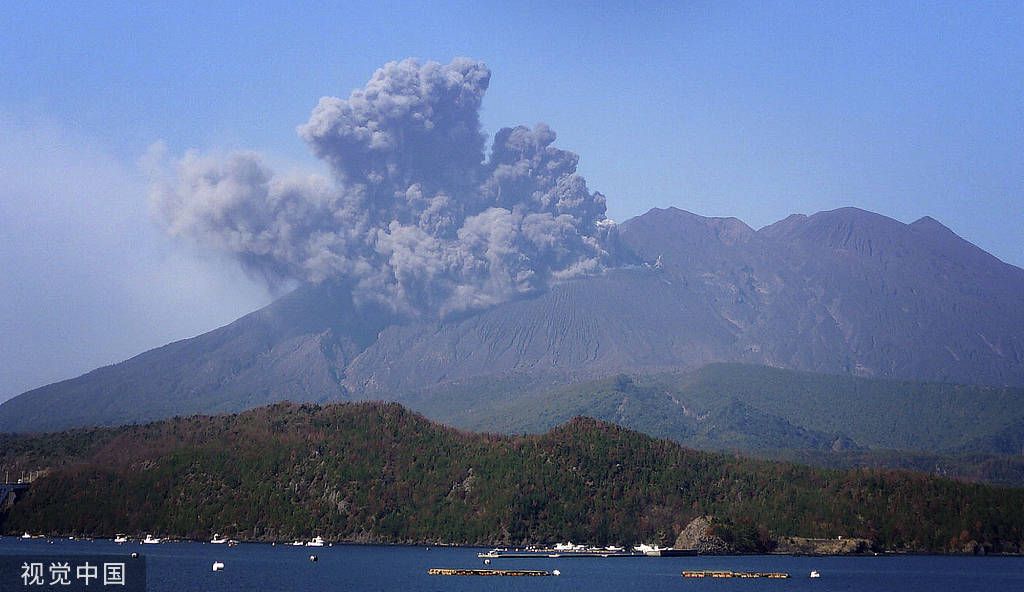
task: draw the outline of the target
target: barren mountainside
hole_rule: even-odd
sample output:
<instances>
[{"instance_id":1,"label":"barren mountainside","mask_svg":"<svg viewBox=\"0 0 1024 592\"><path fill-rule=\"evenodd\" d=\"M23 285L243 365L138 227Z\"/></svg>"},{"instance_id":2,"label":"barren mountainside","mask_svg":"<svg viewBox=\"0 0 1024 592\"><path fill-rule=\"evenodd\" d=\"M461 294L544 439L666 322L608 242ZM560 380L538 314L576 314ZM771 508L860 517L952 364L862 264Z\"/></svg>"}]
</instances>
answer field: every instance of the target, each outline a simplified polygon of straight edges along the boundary
<instances>
[{"instance_id":1,"label":"barren mountainside","mask_svg":"<svg viewBox=\"0 0 1024 592\"><path fill-rule=\"evenodd\" d=\"M735 219L708 219L674 209L653 211L623 224L623 237L644 260L659 261L667 280L684 284L689 295L713 307L741 335L736 358L779 367L825 372L919 380L1021 386L1024 379L1024 270L1005 264L962 239L929 217L908 225L867 211L845 208L808 217L796 215L755 232Z\"/></svg>"},{"instance_id":2,"label":"barren mountainside","mask_svg":"<svg viewBox=\"0 0 1024 592\"><path fill-rule=\"evenodd\" d=\"M848 208L806 216L795 215L755 232L737 219L707 218L674 209L653 211L620 225L621 242L634 253L633 263L598 276L564 282L542 293L443 320L399 320L382 311L354 306L348 288L333 282L305 286L266 307L217 330L156 349L74 379L38 388L0 405L0 431L35 431L142 421L182 414L238 411L278 400L317 401L374 398L405 400L429 390L435 399L475 381L516 385L509 377L554 385L615 374L692 370L713 362L739 362L833 374L1024 387L1024 270L1000 262L928 217L908 225L869 212ZM517 396L514 386L503 397Z\"/></svg>"}]
</instances>

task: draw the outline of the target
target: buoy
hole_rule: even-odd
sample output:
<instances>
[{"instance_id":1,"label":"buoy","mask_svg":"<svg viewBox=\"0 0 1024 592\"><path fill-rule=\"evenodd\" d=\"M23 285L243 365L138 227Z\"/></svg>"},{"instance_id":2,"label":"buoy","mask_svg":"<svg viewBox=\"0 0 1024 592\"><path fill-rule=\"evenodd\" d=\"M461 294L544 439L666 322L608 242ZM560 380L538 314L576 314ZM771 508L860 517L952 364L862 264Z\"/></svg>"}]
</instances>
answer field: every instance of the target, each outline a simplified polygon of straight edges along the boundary
<instances>
[{"instance_id":1,"label":"buoy","mask_svg":"<svg viewBox=\"0 0 1024 592\"><path fill-rule=\"evenodd\" d=\"M134 559L134 558L138 558L139 556L137 552L132 552L130 556Z\"/></svg>"},{"instance_id":2,"label":"buoy","mask_svg":"<svg viewBox=\"0 0 1024 592\"><path fill-rule=\"evenodd\" d=\"M315 555L311 555L310 554L309 559L312 562L316 562L318 561L318 557Z\"/></svg>"},{"instance_id":3,"label":"buoy","mask_svg":"<svg viewBox=\"0 0 1024 592\"><path fill-rule=\"evenodd\" d=\"M216 572L224 569L224 563L219 561L214 561L212 565L212 571Z\"/></svg>"},{"instance_id":4,"label":"buoy","mask_svg":"<svg viewBox=\"0 0 1024 592\"><path fill-rule=\"evenodd\" d=\"M553 570L552 574L555 576L560 576L560 571L556 569L557 570Z\"/></svg>"},{"instance_id":5,"label":"buoy","mask_svg":"<svg viewBox=\"0 0 1024 592\"><path fill-rule=\"evenodd\" d=\"M489 565L491 563L490 559L485 559L484 562L485 565Z\"/></svg>"}]
</instances>

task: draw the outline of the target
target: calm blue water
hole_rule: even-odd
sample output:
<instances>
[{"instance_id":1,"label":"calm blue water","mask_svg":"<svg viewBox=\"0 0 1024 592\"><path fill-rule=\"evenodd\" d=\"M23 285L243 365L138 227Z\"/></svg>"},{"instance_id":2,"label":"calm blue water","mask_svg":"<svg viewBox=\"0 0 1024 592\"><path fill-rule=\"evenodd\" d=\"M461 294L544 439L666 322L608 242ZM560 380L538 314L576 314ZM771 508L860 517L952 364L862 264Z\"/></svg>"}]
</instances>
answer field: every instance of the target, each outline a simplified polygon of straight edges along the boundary
<instances>
[{"instance_id":1,"label":"calm blue water","mask_svg":"<svg viewBox=\"0 0 1024 592\"><path fill-rule=\"evenodd\" d=\"M342 545L319 548L243 544L234 547L197 543L133 544L117 545L110 541L23 540L7 537L0 539L0 555L41 555L128 554L135 550L147 558L148 588L151 592L216 591L399 591L403 592L518 591L544 592L699 591L870 591L931 592L938 590L998 592L1004 590L1024 592L1024 557L803 557L769 556L593 559L493 559L490 568L560 570L562 576L541 578L513 577L459 577L426 575L429 568L484 568L475 548L399 547ZM794 576L788 580L693 580L680 577L681 570L722 569L737 571L784 571ZM212 572L213 561L225 562L225 571ZM819 579L807 578L811 570L822 572ZM308 561L311 553L319 556L316 563Z\"/></svg>"}]
</instances>

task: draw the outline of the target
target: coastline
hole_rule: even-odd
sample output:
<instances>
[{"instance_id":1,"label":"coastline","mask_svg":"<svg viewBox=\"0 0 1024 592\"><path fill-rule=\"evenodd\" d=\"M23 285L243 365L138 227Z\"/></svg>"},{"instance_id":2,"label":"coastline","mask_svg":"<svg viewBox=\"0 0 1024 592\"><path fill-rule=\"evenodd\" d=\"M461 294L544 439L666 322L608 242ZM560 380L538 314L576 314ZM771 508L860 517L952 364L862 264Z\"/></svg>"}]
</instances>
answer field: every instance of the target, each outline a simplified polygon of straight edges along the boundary
<instances>
[{"instance_id":1,"label":"coastline","mask_svg":"<svg viewBox=\"0 0 1024 592\"><path fill-rule=\"evenodd\" d=\"M1024 553L996 552L940 552L905 549L874 549L862 546L868 539L820 539L786 536L778 540L793 540L804 545L801 549L783 545L773 550L764 552L725 551L696 553L691 556L714 557L784 556L796 557L889 557L912 556L959 557L1024 557ZM346 546L413 548L419 547L456 548L490 550L496 547L486 542L455 542L436 540L391 541L369 537L324 539L323 547ZM292 547L295 541L310 541L314 536L281 537L229 537L233 544L249 544ZM113 542L114 535L83 536L72 533L33 535L31 539L41 539L52 543L58 541L98 541ZM161 544L190 543L218 545L209 540L169 535L160 535ZM123 546L140 546L147 533L129 535L128 542L116 544ZM23 540L21 535L10 533L0 535L0 541ZM534 547L548 547L546 544L527 543L518 545L501 545L521 548ZM849 545L837 547L837 541L850 541ZM313 549L322 547L305 545L301 546ZM571 554L551 558L570 558ZM858 550L848 550L851 546Z\"/></svg>"}]
</instances>

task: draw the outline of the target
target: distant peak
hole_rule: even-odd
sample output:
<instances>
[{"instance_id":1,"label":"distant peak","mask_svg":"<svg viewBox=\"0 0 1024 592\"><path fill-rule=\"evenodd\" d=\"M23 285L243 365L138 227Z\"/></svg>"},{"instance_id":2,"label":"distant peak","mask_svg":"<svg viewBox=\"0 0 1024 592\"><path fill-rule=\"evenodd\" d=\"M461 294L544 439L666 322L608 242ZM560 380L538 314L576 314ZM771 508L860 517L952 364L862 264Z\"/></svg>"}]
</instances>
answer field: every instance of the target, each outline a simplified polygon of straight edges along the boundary
<instances>
[{"instance_id":1,"label":"distant peak","mask_svg":"<svg viewBox=\"0 0 1024 592\"><path fill-rule=\"evenodd\" d=\"M666 208L660 208L656 207L652 208L640 217L652 216L656 217L664 215L669 215L693 217L701 217L701 216L674 206L670 206Z\"/></svg>"},{"instance_id":2,"label":"distant peak","mask_svg":"<svg viewBox=\"0 0 1024 592\"><path fill-rule=\"evenodd\" d=\"M912 228L926 230L930 229L947 231L948 232L952 232L949 228L931 217L926 215L920 218L909 225Z\"/></svg>"},{"instance_id":3,"label":"distant peak","mask_svg":"<svg viewBox=\"0 0 1024 592\"><path fill-rule=\"evenodd\" d=\"M665 220L669 219L680 220L685 220L692 224L714 229L737 236L745 236L753 233L753 229L741 220L735 217L723 217L705 216L670 206L666 208L653 208L646 213L638 217L638 219L651 220Z\"/></svg>"},{"instance_id":4,"label":"distant peak","mask_svg":"<svg viewBox=\"0 0 1024 592\"><path fill-rule=\"evenodd\" d=\"M905 224L881 214L855 207L848 206L830 210L820 211L808 216L801 214L793 214L782 220L766 227L761 230L772 229L768 232L799 227L841 224L860 224L896 226L903 226Z\"/></svg>"},{"instance_id":5,"label":"distant peak","mask_svg":"<svg viewBox=\"0 0 1024 592\"><path fill-rule=\"evenodd\" d=\"M844 206L830 210L825 210L817 213L820 214L829 214L833 213L838 214L856 214L854 215L867 214L879 216L881 215L867 210L853 206Z\"/></svg>"},{"instance_id":6,"label":"distant peak","mask_svg":"<svg viewBox=\"0 0 1024 592\"><path fill-rule=\"evenodd\" d=\"M785 218L769 225L760 228L757 233L763 236L776 236L785 234L791 230L804 224L808 217L806 214L791 214Z\"/></svg>"},{"instance_id":7,"label":"distant peak","mask_svg":"<svg viewBox=\"0 0 1024 592\"><path fill-rule=\"evenodd\" d=\"M896 220L882 214L851 206L847 206L831 210L822 211L818 212L811 216L811 219L828 220L868 220L877 222L902 224Z\"/></svg>"}]
</instances>

